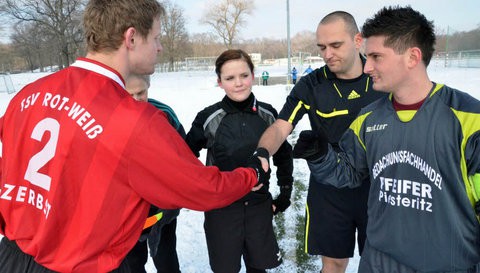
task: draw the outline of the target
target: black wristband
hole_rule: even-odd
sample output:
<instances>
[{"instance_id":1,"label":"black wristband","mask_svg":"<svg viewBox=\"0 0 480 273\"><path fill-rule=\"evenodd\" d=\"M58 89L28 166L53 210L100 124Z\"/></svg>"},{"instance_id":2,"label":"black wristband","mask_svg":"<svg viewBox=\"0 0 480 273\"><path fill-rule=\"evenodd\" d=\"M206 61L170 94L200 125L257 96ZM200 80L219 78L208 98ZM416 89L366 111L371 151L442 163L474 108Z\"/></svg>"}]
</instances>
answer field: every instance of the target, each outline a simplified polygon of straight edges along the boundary
<instances>
[{"instance_id":1,"label":"black wristband","mask_svg":"<svg viewBox=\"0 0 480 273\"><path fill-rule=\"evenodd\" d=\"M262 157L268 160L270 155L269 154L268 150L267 149L262 147L258 147L255 151L253 155L255 156Z\"/></svg>"}]
</instances>

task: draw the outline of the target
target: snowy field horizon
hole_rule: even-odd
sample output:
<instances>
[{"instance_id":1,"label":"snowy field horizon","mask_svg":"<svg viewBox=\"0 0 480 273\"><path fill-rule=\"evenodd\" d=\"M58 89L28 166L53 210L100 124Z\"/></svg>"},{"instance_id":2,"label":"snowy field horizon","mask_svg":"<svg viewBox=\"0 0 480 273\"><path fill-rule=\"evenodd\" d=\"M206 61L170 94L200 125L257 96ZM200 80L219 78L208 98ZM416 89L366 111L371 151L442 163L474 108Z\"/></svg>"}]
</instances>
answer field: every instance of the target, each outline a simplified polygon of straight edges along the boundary
<instances>
[{"instance_id":1,"label":"snowy field horizon","mask_svg":"<svg viewBox=\"0 0 480 273\"><path fill-rule=\"evenodd\" d=\"M152 75L149 97L162 101L172 107L177 114L187 133L197 113L206 107L222 99L225 92L217 86L214 70L208 71L156 73ZM283 264L276 268L267 271L280 273L309 272L319 272L321 268L320 257L304 255L303 242L304 212L309 173L308 168L303 160L294 160L294 189L292 195L292 205L285 213L275 216L274 223L279 243L284 259ZM182 273L198 273L211 272L208 260L208 256L203 227L203 212L182 209L177 223L177 250ZM442 83L465 92L480 100L480 68L467 68L443 67L443 62L432 62L428 70L431 80L438 83ZM253 91L258 99L271 104L279 111L293 85L279 84L267 86L254 86ZM14 87L17 92L27 84L50 73L22 73L10 75ZM257 83L263 70L268 69L270 76L286 76L287 66L259 66L255 71ZM9 102L16 93L12 94L2 91L0 81L0 116L4 113ZM297 136L301 130L309 129L308 119L304 117L289 137L290 143L295 144ZM359 257L356 250L355 255L351 260L347 269L347 273L357 272ZM279 193L276 184L275 168L272 170L271 191L274 197ZM146 266L147 272L157 272L150 258ZM300 76L304 71L307 65L297 68ZM204 162L205 152L203 152L200 159ZM313 69L320 65L312 65ZM241 272L245 272L243 264Z\"/></svg>"}]
</instances>

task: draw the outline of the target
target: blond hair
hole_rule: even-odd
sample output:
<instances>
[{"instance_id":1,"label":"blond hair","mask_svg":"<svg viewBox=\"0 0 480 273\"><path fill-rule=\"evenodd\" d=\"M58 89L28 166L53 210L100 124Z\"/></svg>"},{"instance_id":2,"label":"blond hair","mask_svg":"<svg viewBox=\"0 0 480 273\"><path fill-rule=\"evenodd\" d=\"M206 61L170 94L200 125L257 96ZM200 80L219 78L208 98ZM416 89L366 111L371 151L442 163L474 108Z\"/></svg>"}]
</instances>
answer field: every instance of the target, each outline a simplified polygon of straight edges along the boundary
<instances>
[{"instance_id":1,"label":"blond hair","mask_svg":"<svg viewBox=\"0 0 480 273\"><path fill-rule=\"evenodd\" d=\"M83 22L87 51L92 52L110 52L118 49L122 42L126 30L131 27L135 28L142 38L146 38L153 24L154 20L165 14L165 10L163 6L155 0L90 0L87 5L84 13Z\"/></svg>"}]
</instances>

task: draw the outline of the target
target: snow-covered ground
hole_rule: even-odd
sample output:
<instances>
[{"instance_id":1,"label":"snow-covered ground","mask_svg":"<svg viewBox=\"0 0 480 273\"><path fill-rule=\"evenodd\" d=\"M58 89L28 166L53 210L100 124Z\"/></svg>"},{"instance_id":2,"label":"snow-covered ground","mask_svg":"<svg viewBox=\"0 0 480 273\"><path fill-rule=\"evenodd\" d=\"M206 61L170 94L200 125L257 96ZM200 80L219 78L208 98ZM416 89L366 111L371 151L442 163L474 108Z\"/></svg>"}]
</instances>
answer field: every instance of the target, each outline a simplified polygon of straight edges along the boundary
<instances>
[{"instance_id":1,"label":"snow-covered ground","mask_svg":"<svg viewBox=\"0 0 480 273\"><path fill-rule=\"evenodd\" d=\"M216 73L212 72L191 72L157 73L153 75L150 96L168 104L175 110L184 127L188 131L197 112L218 101L224 96L224 92L216 86ZM294 201L292 206L283 214L276 217L274 222L278 235L279 243L284 255L284 263L276 269L269 270L269 272L287 273L298 272L319 272L321 265L319 257L310 257L304 254L303 245L304 206L305 202L308 176L308 168L303 160L295 160L295 180L293 197ZM177 248L182 272L187 273L198 273L211 272L208 261L208 257L203 229L203 213L184 209L180 213L178 223L177 236L178 244ZM432 81L443 83L469 93L480 100L480 68L444 68L442 62L434 62L430 65L429 72ZM274 85L272 86L256 86L252 89L258 99L272 104L279 111L291 87L287 85ZM45 73L26 73L11 75L14 87L18 91L25 85L47 74ZM15 95L2 92L0 82L0 114L4 114L8 101ZM309 127L307 119L303 119L293 133L289 140L294 144L298 132ZM348 273L356 272L359 260L358 253L351 260L347 269ZM270 75L283 75L287 67L269 67ZM273 196L277 195L276 179L273 175L271 183ZM147 265L147 272L157 272L150 259ZM261 73L264 68L260 66L257 72ZM273 169L272 174L276 173ZM245 272L243 268L241 272Z\"/></svg>"}]
</instances>

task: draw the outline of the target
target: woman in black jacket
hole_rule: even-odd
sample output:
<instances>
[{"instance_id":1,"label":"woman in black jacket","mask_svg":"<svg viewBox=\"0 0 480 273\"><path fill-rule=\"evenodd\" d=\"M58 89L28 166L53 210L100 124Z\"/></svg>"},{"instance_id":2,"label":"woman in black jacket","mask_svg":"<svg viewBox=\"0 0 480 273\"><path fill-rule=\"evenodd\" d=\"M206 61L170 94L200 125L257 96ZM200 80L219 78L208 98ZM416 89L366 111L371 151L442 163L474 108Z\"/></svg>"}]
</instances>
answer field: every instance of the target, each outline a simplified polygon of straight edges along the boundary
<instances>
[{"instance_id":1,"label":"woman in black jacket","mask_svg":"<svg viewBox=\"0 0 480 273\"><path fill-rule=\"evenodd\" d=\"M206 165L213 165L218 166L220 170L229 171L237 167L246 166L247 160L255 151L259 138L267 127L274 122L277 116L276 110L269 104L257 101L251 90L254 82L254 66L249 55L241 50L227 50L216 59L216 67L217 81L220 88L224 89L226 96L220 101L206 108L198 113L187 136L186 141L194 153L198 156L201 149L207 149ZM293 164L290 145L286 140L280 149L273 157L273 162L277 167L277 182L280 188L280 195L273 202L267 184L259 191L251 192L227 207L206 212L204 225L211 269L215 272L230 273L240 272L241 264L241 257L243 256L247 273L265 272L265 269L277 267L282 261L281 255L273 229L272 219L274 214L284 210L289 206L293 180L292 176Z\"/></svg>"}]
</instances>

